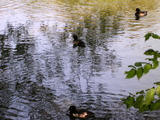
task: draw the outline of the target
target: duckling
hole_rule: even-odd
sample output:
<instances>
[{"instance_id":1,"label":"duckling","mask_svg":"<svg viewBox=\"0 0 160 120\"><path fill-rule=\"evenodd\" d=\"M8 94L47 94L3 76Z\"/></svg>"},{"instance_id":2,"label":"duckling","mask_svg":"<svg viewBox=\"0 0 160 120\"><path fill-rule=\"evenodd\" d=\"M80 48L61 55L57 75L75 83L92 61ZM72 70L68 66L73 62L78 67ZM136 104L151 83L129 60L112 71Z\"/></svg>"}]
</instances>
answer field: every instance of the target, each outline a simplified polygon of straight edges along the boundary
<instances>
[{"instance_id":1,"label":"duckling","mask_svg":"<svg viewBox=\"0 0 160 120\"><path fill-rule=\"evenodd\" d=\"M138 17L142 17L147 15L147 11L142 11L138 8L136 8L136 11L135 16Z\"/></svg>"},{"instance_id":2,"label":"duckling","mask_svg":"<svg viewBox=\"0 0 160 120\"><path fill-rule=\"evenodd\" d=\"M85 43L81 40L77 38L79 37L75 34L74 33L72 37L74 38L73 44L73 48L77 47L77 46L81 47L85 47Z\"/></svg>"},{"instance_id":3,"label":"duckling","mask_svg":"<svg viewBox=\"0 0 160 120\"><path fill-rule=\"evenodd\" d=\"M69 116L76 119L76 118L83 119L94 118L94 113L91 112L85 109L77 109L76 106L70 106L68 111L70 111L70 112Z\"/></svg>"}]
</instances>

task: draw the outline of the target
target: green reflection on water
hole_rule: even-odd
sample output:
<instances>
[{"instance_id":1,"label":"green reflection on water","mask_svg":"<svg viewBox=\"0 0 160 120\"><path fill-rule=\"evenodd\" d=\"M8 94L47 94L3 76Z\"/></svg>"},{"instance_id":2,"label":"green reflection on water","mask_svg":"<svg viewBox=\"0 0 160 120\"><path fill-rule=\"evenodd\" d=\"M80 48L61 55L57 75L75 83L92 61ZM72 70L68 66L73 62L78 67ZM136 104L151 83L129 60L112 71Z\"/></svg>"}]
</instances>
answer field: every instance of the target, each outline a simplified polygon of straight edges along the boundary
<instances>
[{"instance_id":1,"label":"green reflection on water","mask_svg":"<svg viewBox=\"0 0 160 120\"><path fill-rule=\"evenodd\" d=\"M28 3L26 7L31 9L32 10L28 9L28 10L30 14L35 13L37 19L37 15L40 19L45 18L42 20L47 20L47 18L51 18L52 19L49 19L54 21L53 18L57 18L54 20L66 22L71 25L70 28L74 28L82 26L86 28L90 28L94 29L100 26L101 28L100 27L102 34L105 30L101 26L102 24L106 24L107 21L112 21L112 20L117 23L118 23L118 25L114 24L113 27L115 28L119 26L119 22L121 19L130 18L132 17L134 20L135 9L138 7L149 12L152 10L156 10L159 6L159 0L151 0L153 1L145 0L95 0L46 0L33 1L33 0L29 3Z\"/></svg>"},{"instance_id":2,"label":"green reflection on water","mask_svg":"<svg viewBox=\"0 0 160 120\"><path fill-rule=\"evenodd\" d=\"M97 0L99 1L95 0L66 0L68 1L62 0L58 0L62 2L60 3L65 5L63 6L70 7L67 9L69 13L70 12L72 11L72 13L76 12L77 14L83 14L81 15L85 14L90 13L94 14L95 11L101 11L105 10L112 11L117 13L119 11L132 11L136 9L134 8L140 7L140 8L149 10L159 6L158 5L159 1L157 0L147 1L149 0ZM82 13L79 12L84 12ZM79 13L77 13L78 11Z\"/></svg>"},{"instance_id":3,"label":"green reflection on water","mask_svg":"<svg viewBox=\"0 0 160 120\"><path fill-rule=\"evenodd\" d=\"M134 20L135 9L138 7L142 9L142 10L146 10L149 11L158 8L159 1L157 0L147 1L149 0L97 0L66 0L60 0L56 3L59 4L60 4L64 7L62 7L63 11L62 12L62 16L65 16L69 20L68 22L73 26L69 26L72 28L82 27L89 29L88 28L93 30L101 28L100 29L101 33L103 33L107 30L105 30L106 26L112 26L114 30L115 28L118 29L119 27L119 22L121 19L133 17Z\"/></svg>"}]
</instances>

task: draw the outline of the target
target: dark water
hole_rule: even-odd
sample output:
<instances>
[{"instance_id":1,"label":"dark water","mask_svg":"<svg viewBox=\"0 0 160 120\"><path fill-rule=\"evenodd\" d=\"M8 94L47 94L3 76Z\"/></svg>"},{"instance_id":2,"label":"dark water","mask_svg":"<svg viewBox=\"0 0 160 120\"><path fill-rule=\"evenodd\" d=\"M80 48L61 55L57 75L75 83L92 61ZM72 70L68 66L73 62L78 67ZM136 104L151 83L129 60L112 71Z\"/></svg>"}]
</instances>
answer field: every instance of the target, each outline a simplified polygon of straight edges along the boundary
<instances>
[{"instance_id":1,"label":"dark water","mask_svg":"<svg viewBox=\"0 0 160 120\"><path fill-rule=\"evenodd\" d=\"M42 1L44 0L37 1L29 0L25 1L15 0L10 0L6 1L2 0L0 3L0 26L0 79L0 120L69 120L68 116L66 116L66 112L71 104L80 107L90 109L96 116L95 120L158 120L160 117L160 111L140 113L136 110L132 108L128 110L122 103L120 99L126 96L130 92L134 93L140 90L152 87L154 82L159 81L159 76L156 71L151 71L151 73L145 76L139 81L135 78L130 80L125 79L124 71L128 70L127 66L135 62L144 60L143 52L152 47L159 49L157 41L152 40L145 43L143 36L149 32L159 33L160 8L158 7L159 1L148 1L145 8L141 2L129 1L117 3L112 2L111 6L104 1L100 0L98 5L96 1L77 1L73 0L67 1L59 0L61 1L52 0ZM137 21L134 18L134 11L137 5L145 9L149 10L149 15ZM72 37L72 33L76 33L86 43L86 48L73 48ZM121 8L122 5L126 7Z\"/></svg>"}]
</instances>

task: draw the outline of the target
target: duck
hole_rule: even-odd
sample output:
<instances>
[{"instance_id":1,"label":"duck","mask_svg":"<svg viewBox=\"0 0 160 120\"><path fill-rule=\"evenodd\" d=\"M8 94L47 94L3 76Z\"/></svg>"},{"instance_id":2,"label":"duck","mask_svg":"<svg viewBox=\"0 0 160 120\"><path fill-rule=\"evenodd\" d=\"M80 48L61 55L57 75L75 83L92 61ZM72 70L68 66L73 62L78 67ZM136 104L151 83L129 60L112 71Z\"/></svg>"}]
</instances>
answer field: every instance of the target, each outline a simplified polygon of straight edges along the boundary
<instances>
[{"instance_id":1,"label":"duck","mask_svg":"<svg viewBox=\"0 0 160 120\"><path fill-rule=\"evenodd\" d=\"M80 119L84 119L85 120L90 118L94 118L94 113L89 111L85 109L77 109L76 106L70 106L68 110L69 111L70 111L68 115L69 115L69 117L73 119L78 119L76 118Z\"/></svg>"},{"instance_id":2,"label":"duck","mask_svg":"<svg viewBox=\"0 0 160 120\"><path fill-rule=\"evenodd\" d=\"M138 17L142 17L147 15L147 11L142 11L138 8L136 8L136 12L135 15L138 19Z\"/></svg>"},{"instance_id":3,"label":"duck","mask_svg":"<svg viewBox=\"0 0 160 120\"><path fill-rule=\"evenodd\" d=\"M76 34L72 34L74 35L72 36L74 40L73 41L73 48L77 47L77 46L85 48L83 47L85 47L85 43L81 40L80 40Z\"/></svg>"}]
</instances>

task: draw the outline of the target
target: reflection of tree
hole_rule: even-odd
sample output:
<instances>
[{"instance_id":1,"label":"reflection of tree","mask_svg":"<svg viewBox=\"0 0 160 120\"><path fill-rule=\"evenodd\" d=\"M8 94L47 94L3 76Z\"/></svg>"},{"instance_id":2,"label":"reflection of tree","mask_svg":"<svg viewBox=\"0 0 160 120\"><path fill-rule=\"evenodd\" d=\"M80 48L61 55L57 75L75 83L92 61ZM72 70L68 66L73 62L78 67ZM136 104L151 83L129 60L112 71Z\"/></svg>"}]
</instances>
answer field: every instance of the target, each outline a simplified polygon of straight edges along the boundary
<instances>
[{"instance_id":1,"label":"reflection of tree","mask_svg":"<svg viewBox=\"0 0 160 120\"><path fill-rule=\"evenodd\" d=\"M100 78L103 72L113 69L112 74L118 65L119 67L119 62L116 57L115 52L111 50L109 46L110 42L107 38L105 33L103 34L94 26L92 27L93 24L89 22L84 22L88 28L84 28L84 26L78 27L73 30L74 31L83 38L86 43L86 48L80 48L72 49L71 45L68 41L68 31L64 29L64 32L54 31L52 35L50 29L46 29L45 33L41 33L41 35L46 37L47 48L51 42L52 46L48 51L44 51L36 53L37 42L37 38L29 37L28 29L26 26L22 25L18 27L13 27L12 25L8 25L5 34L1 36L0 47L2 48L1 54L1 62L7 66L0 69L0 78L2 78L2 83L0 80L0 84L8 84L3 86L6 92L2 92L0 90L2 98L0 102L4 103L5 100L4 95L8 100L6 106L0 104L0 108L5 108L0 114L0 115L5 113L4 118L8 118L21 119L25 118L28 119L46 119L44 118L53 119L63 119L68 117L63 114L68 106L69 104L76 103L83 106L92 108L96 106L101 107L100 102L106 105L106 103L103 97L107 95L105 85L101 83L94 81L99 81ZM3 55L4 53L2 51L8 49L7 55ZM97 96L95 92L93 87L98 88ZM105 108L106 112L109 108L106 106ZM11 40L14 45L15 46L11 46ZM119 105L119 103L117 102L113 104ZM93 81L94 76L97 80ZM98 110L95 107L94 110ZM44 38L42 37L40 40ZM41 49L41 47L37 46Z\"/></svg>"},{"instance_id":2,"label":"reflection of tree","mask_svg":"<svg viewBox=\"0 0 160 120\"><path fill-rule=\"evenodd\" d=\"M4 63L6 63L5 58L10 56L9 52L10 54L10 48L8 48L5 46L5 42L6 36L4 35L0 35L0 50L1 54L0 59L1 61L0 68L3 69L8 66Z\"/></svg>"},{"instance_id":3,"label":"reflection of tree","mask_svg":"<svg viewBox=\"0 0 160 120\"><path fill-rule=\"evenodd\" d=\"M99 81L101 76L101 72L105 72L110 71L114 73L121 63L118 61L115 52L116 51L110 50L109 46L110 42L107 37L111 35L107 34L112 34L110 30L110 33L100 33L99 29L94 29L97 27L92 24L92 22L88 22L91 20L86 21L86 19L85 18L84 25L85 26L78 26L78 27L74 29L74 32L78 34L85 42L87 47L85 49L79 48L76 49L70 59L71 67L70 67L72 72L69 83L67 83L71 92L70 94L70 98L74 100L78 100L77 103L81 103L81 105L93 108L91 106L93 103L99 106L101 105L96 103L101 102L101 99L102 95L105 95L106 90L102 89L105 85L100 83L94 83L94 81L92 81L94 77L97 77L97 81ZM101 90L97 91L101 94L99 95L94 96L93 92L95 92L93 89L93 84L96 84L97 88L99 85Z\"/></svg>"},{"instance_id":4,"label":"reflection of tree","mask_svg":"<svg viewBox=\"0 0 160 120\"><path fill-rule=\"evenodd\" d=\"M52 90L44 87L44 86L41 85L34 82L27 82L29 83L21 82L23 83L16 84L18 93L19 93L17 97L18 97L22 100L25 99L26 101L27 102L22 104L25 104L22 106L27 106L25 107L29 109L26 112L30 118L30 119L34 120L38 119L43 120L47 118L50 119L54 119L54 118L56 111L52 108L56 107L56 105L52 100L56 99L55 98L55 95L52 94ZM17 104L19 103L14 103ZM30 104L27 104L28 103Z\"/></svg>"},{"instance_id":5,"label":"reflection of tree","mask_svg":"<svg viewBox=\"0 0 160 120\"><path fill-rule=\"evenodd\" d=\"M109 37L113 37L114 35L118 34L120 26L119 19L119 17L116 17L112 16L110 12L100 11L99 14L99 21L93 19L92 15L84 17L84 21L79 23L80 26L74 28L74 32L81 36L85 40L86 44L89 48L90 49L87 56L89 56L91 64L90 65L92 64L91 69L92 69L91 71L99 72L105 69L104 67L105 65L106 69L111 67L113 68L117 68L113 66L118 66L121 64L116 61L115 51L110 50L109 46L110 42L108 39ZM114 69L113 71L115 71ZM99 52L100 51L102 52Z\"/></svg>"},{"instance_id":6,"label":"reflection of tree","mask_svg":"<svg viewBox=\"0 0 160 120\"><path fill-rule=\"evenodd\" d=\"M116 35L119 31L120 26L121 26L119 22L120 22L120 16L118 15L114 15L113 12L108 10L108 11L101 9L103 10L99 11L99 27L100 33L104 33L107 35L105 36L111 37L112 35Z\"/></svg>"},{"instance_id":7,"label":"reflection of tree","mask_svg":"<svg viewBox=\"0 0 160 120\"><path fill-rule=\"evenodd\" d=\"M97 31L95 26L91 27L91 23L86 21L85 23L88 27L84 33L84 27L78 27L76 33L80 34L86 40L87 48L81 49L82 48L71 49L67 44L68 31L64 29L64 32L60 33L55 37L54 34L49 34L50 30L46 30L43 34L50 40L48 41L54 42L51 49L48 53L42 53L35 55L33 51L36 43L34 38L30 37L27 26L21 25L19 27L15 27L9 24L6 29L5 34L1 36L1 45L0 43L2 49L1 54L1 61L6 67L4 71L2 70L1 78L6 81L9 85L7 89L11 89L12 92L17 94L12 95L13 99L8 99L10 104L8 107L15 105L20 103L27 108L25 111L14 106L13 109L8 109L14 111L14 115L17 111L24 112L28 116L34 119L47 117L53 119L56 115L54 113L62 111L57 104L61 104L64 101L60 98L67 99L73 96L75 100L78 95L82 101L86 101L91 104L94 103L91 88L91 77L104 70L105 67L110 67L117 64L116 57L109 59L109 56L115 56L113 52L109 50L108 45L108 41L104 41L106 40L104 36L100 39ZM46 82L49 80L53 80L51 82L52 91L46 89L41 83ZM83 97L84 90L82 90L83 82L85 83L87 96ZM50 99L58 99L61 103L55 103L55 101ZM54 106L59 110L54 110L49 107ZM8 117L12 116L9 112L3 111L8 114ZM49 38L59 38L53 41ZM66 88L70 88L66 95ZM24 99L26 100L26 103L21 103ZM99 48L103 54L99 53ZM60 48L65 42L65 46L61 47ZM17 115L20 119L22 116ZM14 47L10 44L14 43ZM14 99L15 96L19 99ZM61 118L64 115L60 115ZM8 50L4 52L4 50ZM31 104L31 106L27 104ZM68 69L70 72L69 74ZM16 118L16 116L13 117Z\"/></svg>"},{"instance_id":8,"label":"reflection of tree","mask_svg":"<svg viewBox=\"0 0 160 120\"><path fill-rule=\"evenodd\" d=\"M64 74L64 72L63 74L64 69L62 61L62 58L57 54L59 53L55 53L55 57L52 57L48 59L46 59L45 64L45 68L47 72L48 76L47 74L48 78L58 77L63 78Z\"/></svg>"},{"instance_id":9,"label":"reflection of tree","mask_svg":"<svg viewBox=\"0 0 160 120\"><path fill-rule=\"evenodd\" d=\"M26 53L28 48L28 44L17 44L16 48L17 54L21 55L19 54L25 54Z\"/></svg>"},{"instance_id":10,"label":"reflection of tree","mask_svg":"<svg viewBox=\"0 0 160 120\"><path fill-rule=\"evenodd\" d=\"M4 119L3 116L4 116L6 111L7 111L9 107L9 103L12 99L13 92L9 89L9 84L4 81L0 81L0 119L3 120Z\"/></svg>"},{"instance_id":11,"label":"reflection of tree","mask_svg":"<svg viewBox=\"0 0 160 120\"><path fill-rule=\"evenodd\" d=\"M2 36L1 34L1 64L1 68L7 67L9 68L5 70L9 71L12 70L16 71L15 65L16 67L18 66L14 64L17 62L17 64L22 63L18 59L22 57L24 58L29 55L27 52L29 48L33 47L33 41L31 37L29 39L29 36L27 28L23 25L17 26L19 27L14 27L10 24L8 23L6 30ZM19 76L21 79L20 75L16 75L17 73L15 71L15 74L14 76L17 77ZM23 69L25 67L23 67L19 69ZM2 71L5 73L6 71ZM14 45L15 47L12 46ZM18 74L20 74L19 72Z\"/></svg>"},{"instance_id":12,"label":"reflection of tree","mask_svg":"<svg viewBox=\"0 0 160 120\"><path fill-rule=\"evenodd\" d=\"M71 67L72 75L71 73L70 79L67 83L71 92L69 97L74 101L79 104L87 107L93 108L92 104L99 106L100 108L101 104L105 104L104 107L106 111L110 110L106 107L110 105L109 104L113 104L112 101L111 101L107 103L104 99L103 95L107 97L106 89L107 89L104 83L98 83L101 78L103 72L111 71L113 74L121 64L121 62L117 60L116 53L116 51L112 50L111 50L110 46L112 45L112 41L108 41L110 40L109 38L114 36L118 34L120 27L119 19L118 17L110 16L106 13L100 12L99 14L99 18L95 18L91 15L87 16L82 16L84 17L83 21L78 22L80 23L74 22L77 24L76 28L73 22L73 24L70 25L74 27L73 31L85 42L87 47L85 49L77 48L72 55L70 59ZM98 94L94 96L95 89L94 91L94 87L97 89L97 87L99 87ZM104 118L111 118L112 115L109 116ZM94 79L97 78L96 82L95 83ZM118 105L118 101L117 103L113 103ZM96 84L96 87L94 85ZM107 77L106 80L108 79ZM111 98L114 99L116 98ZM109 111L112 112L114 111Z\"/></svg>"},{"instance_id":13,"label":"reflection of tree","mask_svg":"<svg viewBox=\"0 0 160 120\"><path fill-rule=\"evenodd\" d=\"M15 115L19 108L12 108L8 111L8 108L10 108L14 99L15 91L16 91L14 86L16 83L21 81L24 80L28 81L28 77L29 78L25 72L23 71L25 68L23 64L22 66L22 61L25 63L22 58L26 58L24 57L29 54L27 54L28 48L30 48L33 42L28 41L29 39L31 40L32 38L27 37L29 36L27 28L25 26L21 25L18 27L14 27L10 24L8 23L7 27L3 34L0 35L0 50L1 54L0 59L1 64L0 65L0 79L1 77L0 84L0 93L1 91L0 107L1 109L3 114L1 119L10 118L6 116L15 116ZM15 47L12 45L15 44ZM3 87L1 86L2 84L3 86ZM13 112L9 112L9 111L11 111ZM6 103L3 102L8 102Z\"/></svg>"},{"instance_id":14,"label":"reflection of tree","mask_svg":"<svg viewBox=\"0 0 160 120\"><path fill-rule=\"evenodd\" d=\"M59 47L53 46L55 48L52 56L50 57L46 55L43 59L45 64L41 63L42 61L41 57L38 59L39 55L35 56L34 53L34 48L35 38L30 37L27 26L22 25L15 27L10 24L9 23L4 34L0 36L0 40L1 54L0 59L2 64L0 64L0 73L1 71L0 78L1 78L0 82L0 96L1 96L0 103L0 109L2 109L2 112L0 112L0 116L2 115L2 118L0 117L0 119L8 119L11 118L17 119L21 119L29 117L34 120L35 119L40 119L44 120L45 118L52 119L56 116L61 119L61 115L56 115L57 111L61 111L60 109L54 101L56 96L52 93L53 91L44 87L41 83L46 79L55 78L59 78L63 79L64 75L63 70L64 72L63 60L62 62L63 57L59 53ZM66 33L61 33L58 38L62 39L59 44L66 41ZM7 104L3 104L6 100L7 97ZM25 107L25 109L21 108Z\"/></svg>"}]
</instances>

